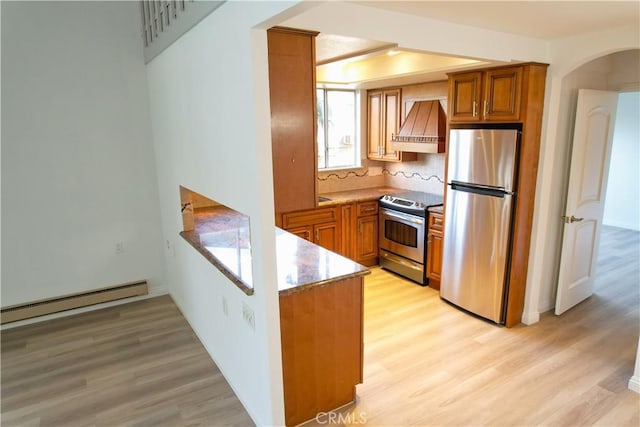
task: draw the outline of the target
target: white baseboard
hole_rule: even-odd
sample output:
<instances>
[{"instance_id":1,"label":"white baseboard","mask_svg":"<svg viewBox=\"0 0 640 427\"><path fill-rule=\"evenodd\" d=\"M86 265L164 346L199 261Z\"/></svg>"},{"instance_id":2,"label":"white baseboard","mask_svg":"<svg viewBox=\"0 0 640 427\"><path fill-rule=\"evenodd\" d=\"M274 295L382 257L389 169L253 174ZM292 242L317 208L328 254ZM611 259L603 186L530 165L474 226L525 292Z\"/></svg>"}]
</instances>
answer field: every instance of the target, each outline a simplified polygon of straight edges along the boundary
<instances>
[{"instance_id":1,"label":"white baseboard","mask_svg":"<svg viewBox=\"0 0 640 427\"><path fill-rule=\"evenodd\" d=\"M530 312L525 312L523 313L521 321L526 325L531 325L537 323L540 319L540 313L537 311L534 311Z\"/></svg>"},{"instance_id":2,"label":"white baseboard","mask_svg":"<svg viewBox=\"0 0 640 427\"><path fill-rule=\"evenodd\" d=\"M640 393L640 377L636 376L632 376L634 377L631 377L628 384L628 388L633 391L637 393Z\"/></svg>"},{"instance_id":3,"label":"white baseboard","mask_svg":"<svg viewBox=\"0 0 640 427\"><path fill-rule=\"evenodd\" d=\"M37 317L26 319L5 324L0 326L0 330L10 329L17 327L41 322L49 320L73 315L119 305L168 294L168 289L165 287L149 287L149 294L134 297L117 300L99 304L92 305L87 307L82 307L65 311Z\"/></svg>"}]
</instances>

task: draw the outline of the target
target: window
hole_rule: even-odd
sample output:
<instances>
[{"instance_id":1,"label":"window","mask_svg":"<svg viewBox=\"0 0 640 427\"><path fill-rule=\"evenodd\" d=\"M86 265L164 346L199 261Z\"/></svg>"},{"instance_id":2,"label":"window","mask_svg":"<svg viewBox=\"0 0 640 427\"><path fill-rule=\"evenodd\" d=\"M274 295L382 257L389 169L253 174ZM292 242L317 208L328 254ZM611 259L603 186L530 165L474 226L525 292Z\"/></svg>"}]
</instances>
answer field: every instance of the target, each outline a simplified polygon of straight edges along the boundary
<instances>
[{"instance_id":1,"label":"window","mask_svg":"<svg viewBox=\"0 0 640 427\"><path fill-rule=\"evenodd\" d=\"M356 136L356 92L352 90L326 89L317 89L317 115L318 169L326 169L350 167L359 167L359 145Z\"/></svg>"}]
</instances>

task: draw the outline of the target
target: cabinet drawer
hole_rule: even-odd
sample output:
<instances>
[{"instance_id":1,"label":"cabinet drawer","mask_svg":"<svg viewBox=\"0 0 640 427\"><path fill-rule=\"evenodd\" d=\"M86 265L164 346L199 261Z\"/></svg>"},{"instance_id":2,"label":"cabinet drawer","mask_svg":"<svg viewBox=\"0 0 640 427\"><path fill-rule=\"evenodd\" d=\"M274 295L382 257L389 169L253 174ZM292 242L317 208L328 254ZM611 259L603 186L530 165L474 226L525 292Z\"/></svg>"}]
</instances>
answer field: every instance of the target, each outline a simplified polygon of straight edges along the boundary
<instances>
[{"instance_id":1,"label":"cabinet drawer","mask_svg":"<svg viewBox=\"0 0 640 427\"><path fill-rule=\"evenodd\" d=\"M428 227L429 231L438 231L442 232L444 223L443 215L436 213L430 212L429 217L429 223Z\"/></svg>"},{"instance_id":2,"label":"cabinet drawer","mask_svg":"<svg viewBox=\"0 0 640 427\"><path fill-rule=\"evenodd\" d=\"M378 212L378 202L377 200L375 201L365 202L361 202L357 203L357 215L358 217L377 214Z\"/></svg>"},{"instance_id":3,"label":"cabinet drawer","mask_svg":"<svg viewBox=\"0 0 640 427\"><path fill-rule=\"evenodd\" d=\"M286 229L308 225L312 225L337 221L338 217L337 208L333 207L329 208L323 208L297 212L288 213L282 214L282 227Z\"/></svg>"}]
</instances>

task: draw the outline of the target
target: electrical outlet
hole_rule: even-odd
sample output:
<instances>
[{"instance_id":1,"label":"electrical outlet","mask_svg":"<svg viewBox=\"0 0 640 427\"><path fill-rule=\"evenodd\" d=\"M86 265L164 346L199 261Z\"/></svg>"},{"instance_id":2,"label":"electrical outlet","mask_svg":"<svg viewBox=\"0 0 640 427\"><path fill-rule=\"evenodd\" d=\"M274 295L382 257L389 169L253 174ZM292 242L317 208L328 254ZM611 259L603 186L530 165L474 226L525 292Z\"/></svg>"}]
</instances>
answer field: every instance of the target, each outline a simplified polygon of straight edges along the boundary
<instances>
[{"instance_id":1,"label":"electrical outlet","mask_svg":"<svg viewBox=\"0 0 640 427\"><path fill-rule=\"evenodd\" d=\"M226 297L224 295L222 298L222 309L225 316L228 316L228 302Z\"/></svg>"},{"instance_id":2,"label":"electrical outlet","mask_svg":"<svg viewBox=\"0 0 640 427\"><path fill-rule=\"evenodd\" d=\"M124 251L124 243L122 242L117 242L115 246L115 253L118 254L122 254Z\"/></svg>"},{"instance_id":3,"label":"electrical outlet","mask_svg":"<svg viewBox=\"0 0 640 427\"><path fill-rule=\"evenodd\" d=\"M243 302L242 311L243 318L246 324L248 324L250 328L254 331L255 331L255 322L254 313L252 309L247 304Z\"/></svg>"}]
</instances>

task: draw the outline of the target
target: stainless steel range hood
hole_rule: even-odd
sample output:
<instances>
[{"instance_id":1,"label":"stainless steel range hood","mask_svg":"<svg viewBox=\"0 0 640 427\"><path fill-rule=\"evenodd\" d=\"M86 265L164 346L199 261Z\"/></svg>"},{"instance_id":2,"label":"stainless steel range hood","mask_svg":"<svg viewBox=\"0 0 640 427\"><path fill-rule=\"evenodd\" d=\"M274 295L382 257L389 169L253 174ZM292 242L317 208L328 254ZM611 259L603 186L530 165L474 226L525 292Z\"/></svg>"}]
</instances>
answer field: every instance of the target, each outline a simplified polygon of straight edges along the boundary
<instances>
[{"instance_id":1,"label":"stainless steel range hood","mask_svg":"<svg viewBox=\"0 0 640 427\"><path fill-rule=\"evenodd\" d=\"M400 129L397 135L393 135L391 145L394 150L407 152L430 153L441 153L445 151L446 129L446 117L440 102L436 100L430 101L421 101L415 102Z\"/></svg>"}]
</instances>

